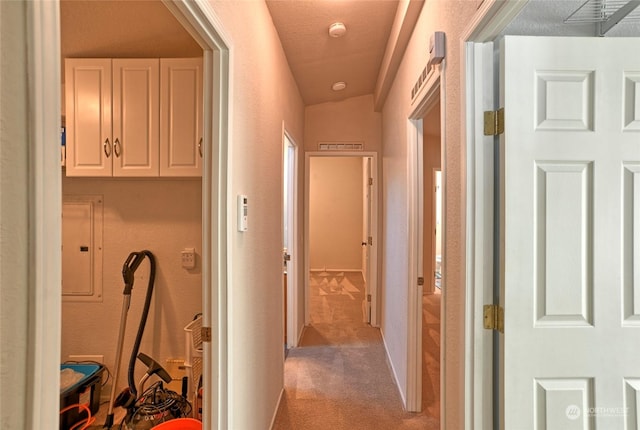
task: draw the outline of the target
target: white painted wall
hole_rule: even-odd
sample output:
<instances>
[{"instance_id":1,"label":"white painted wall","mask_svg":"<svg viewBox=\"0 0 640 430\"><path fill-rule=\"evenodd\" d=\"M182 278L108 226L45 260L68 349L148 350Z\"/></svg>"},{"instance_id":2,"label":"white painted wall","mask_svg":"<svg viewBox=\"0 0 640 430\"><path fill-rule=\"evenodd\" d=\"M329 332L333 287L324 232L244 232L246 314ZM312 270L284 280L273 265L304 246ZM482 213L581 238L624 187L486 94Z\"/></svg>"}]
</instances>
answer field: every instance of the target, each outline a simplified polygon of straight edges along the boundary
<instances>
[{"instance_id":1,"label":"white painted wall","mask_svg":"<svg viewBox=\"0 0 640 430\"><path fill-rule=\"evenodd\" d=\"M362 271L362 240L363 218L362 159L357 157L310 157L309 208L309 266L311 270L337 270Z\"/></svg>"},{"instance_id":2,"label":"white painted wall","mask_svg":"<svg viewBox=\"0 0 640 430\"><path fill-rule=\"evenodd\" d=\"M307 106L305 110L305 124L304 145L305 151L318 151L318 142L364 142L364 151L379 152L381 148L381 113L374 112L373 101L373 95L363 96L350 98L340 102L329 102L315 105Z\"/></svg>"},{"instance_id":3,"label":"white painted wall","mask_svg":"<svg viewBox=\"0 0 640 430\"><path fill-rule=\"evenodd\" d=\"M27 159L28 155L27 116L26 55L25 2L4 2L0 3L0 346L0 429L26 429L27 368L28 306L29 289L28 212Z\"/></svg>"},{"instance_id":4,"label":"white painted wall","mask_svg":"<svg viewBox=\"0 0 640 430\"><path fill-rule=\"evenodd\" d=\"M153 179L147 180L129 179L69 178L63 177L63 195L99 194L103 196L103 301L95 303L62 302L62 328L61 361L67 360L70 354L104 355L106 366L113 372L123 296L122 266L130 252L147 249L154 254L156 262L155 286L149 314L140 350L153 358L164 366L169 358L184 359L185 352L183 327L191 321L196 313L202 312L202 281L201 277L202 233L202 199L200 179ZM128 384L126 376L132 346L138 329L148 283L149 264L146 258L136 272L135 282L128 316L123 358L117 393ZM186 247L194 247L198 256L196 269L188 270L181 268L181 250ZM136 363L136 382L142 376L145 366L141 363ZM102 391L103 396L110 393L111 382ZM175 378L182 375L171 375Z\"/></svg>"},{"instance_id":5,"label":"white painted wall","mask_svg":"<svg viewBox=\"0 0 640 430\"><path fill-rule=\"evenodd\" d=\"M430 35L435 31L444 31L446 35L446 64L444 74L445 105L444 110L446 125L445 132L446 210L447 265L444 272L446 301L446 329L443 355L446 360L444 393L447 407L443 417L447 429L463 428L464 406L464 323L464 222L461 204L463 200L464 167L461 163L462 143L460 120L464 100L460 92L461 56L459 37L474 13L479 2L435 0L425 3L389 95L383 109L383 217L383 230L382 330L401 393L406 397L407 387L407 334L408 286L413 280L408 279L408 179L408 163L416 160L408 160L407 143L408 117L411 112L410 91L426 64Z\"/></svg>"},{"instance_id":6,"label":"white painted wall","mask_svg":"<svg viewBox=\"0 0 640 430\"><path fill-rule=\"evenodd\" d=\"M228 292L229 380L228 394L229 416L228 429L269 429L283 385L283 349L282 238L282 121L295 141L302 142L304 119L304 107L265 3L261 1L212 1L212 5L231 43L231 87L229 185L229 288ZM248 198L248 231L240 234L235 227L237 194L246 194ZM301 157L299 166L305 165Z\"/></svg>"}]
</instances>

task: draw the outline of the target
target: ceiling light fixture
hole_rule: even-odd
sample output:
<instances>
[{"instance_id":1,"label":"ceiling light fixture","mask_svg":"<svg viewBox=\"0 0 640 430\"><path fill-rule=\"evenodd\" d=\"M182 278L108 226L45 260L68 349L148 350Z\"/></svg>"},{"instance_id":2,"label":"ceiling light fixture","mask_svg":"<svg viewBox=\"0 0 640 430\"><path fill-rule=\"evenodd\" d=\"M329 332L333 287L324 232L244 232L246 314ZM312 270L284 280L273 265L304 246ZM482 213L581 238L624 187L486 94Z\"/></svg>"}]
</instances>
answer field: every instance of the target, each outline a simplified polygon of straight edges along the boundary
<instances>
[{"instance_id":1,"label":"ceiling light fixture","mask_svg":"<svg viewBox=\"0 0 640 430\"><path fill-rule=\"evenodd\" d=\"M332 37L337 38L343 36L346 32L346 26L341 22L335 22L329 26L329 35Z\"/></svg>"},{"instance_id":2,"label":"ceiling light fixture","mask_svg":"<svg viewBox=\"0 0 640 430\"><path fill-rule=\"evenodd\" d=\"M332 89L335 91L340 91L345 89L346 87L346 83L341 81L339 82L337 82L332 85Z\"/></svg>"}]
</instances>

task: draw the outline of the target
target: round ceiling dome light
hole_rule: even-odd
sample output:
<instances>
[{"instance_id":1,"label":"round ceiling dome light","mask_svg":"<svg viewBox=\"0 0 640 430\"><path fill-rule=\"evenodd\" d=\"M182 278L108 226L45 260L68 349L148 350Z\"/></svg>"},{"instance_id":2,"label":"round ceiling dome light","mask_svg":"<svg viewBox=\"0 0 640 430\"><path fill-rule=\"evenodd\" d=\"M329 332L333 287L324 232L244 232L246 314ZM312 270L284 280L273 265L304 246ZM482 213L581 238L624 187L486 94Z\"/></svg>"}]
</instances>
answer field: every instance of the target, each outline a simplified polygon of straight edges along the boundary
<instances>
[{"instance_id":1,"label":"round ceiling dome light","mask_svg":"<svg viewBox=\"0 0 640 430\"><path fill-rule=\"evenodd\" d=\"M330 36L335 38L343 36L346 32L346 26L341 22L335 22L329 26L329 34Z\"/></svg>"},{"instance_id":2,"label":"round ceiling dome light","mask_svg":"<svg viewBox=\"0 0 640 430\"><path fill-rule=\"evenodd\" d=\"M341 81L339 82L337 82L332 85L332 89L335 91L340 91L345 89L346 87L346 83Z\"/></svg>"}]
</instances>

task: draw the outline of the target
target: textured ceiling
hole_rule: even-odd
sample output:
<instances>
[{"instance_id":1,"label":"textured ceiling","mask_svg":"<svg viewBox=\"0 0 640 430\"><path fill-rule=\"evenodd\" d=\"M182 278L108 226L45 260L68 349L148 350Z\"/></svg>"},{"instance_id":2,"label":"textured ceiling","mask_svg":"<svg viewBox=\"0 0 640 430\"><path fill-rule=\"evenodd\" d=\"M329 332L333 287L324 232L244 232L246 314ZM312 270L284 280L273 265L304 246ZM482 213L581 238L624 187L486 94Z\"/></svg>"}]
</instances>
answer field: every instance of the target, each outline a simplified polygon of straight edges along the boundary
<instances>
[{"instance_id":1,"label":"textured ceiling","mask_svg":"<svg viewBox=\"0 0 640 430\"><path fill-rule=\"evenodd\" d=\"M61 50L62 58L73 57L192 57L202 56L202 50L164 5L160 1L114 0L105 1L101 0L62 0L60 4L61 26Z\"/></svg>"},{"instance_id":2,"label":"textured ceiling","mask_svg":"<svg viewBox=\"0 0 640 430\"><path fill-rule=\"evenodd\" d=\"M280 38L291 69L305 104L310 105L373 93L398 5L398 0L319 0L311 1L289 0L267 0L267 5ZM335 22L343 22L348 30L344 36L337 38L330 37L328 33L329 25ZM331 91L332 83L343 80L347 85L345 90L338 92Z\"/></svg>"}]
</instances>

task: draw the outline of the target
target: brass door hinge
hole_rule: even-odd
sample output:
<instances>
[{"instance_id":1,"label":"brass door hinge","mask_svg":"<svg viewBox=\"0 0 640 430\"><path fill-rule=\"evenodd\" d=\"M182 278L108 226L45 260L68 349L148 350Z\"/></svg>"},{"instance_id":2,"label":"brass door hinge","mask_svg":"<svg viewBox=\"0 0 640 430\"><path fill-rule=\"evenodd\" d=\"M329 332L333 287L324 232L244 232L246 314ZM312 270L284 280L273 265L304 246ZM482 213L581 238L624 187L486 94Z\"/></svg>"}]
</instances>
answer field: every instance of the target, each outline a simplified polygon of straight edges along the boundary
<instances>
[{"instance_id":1,"label":"brass door hinge","mask_svg":"<svg viewBox=\"0 0 640 430\"><path fill-rule=\"evenodd\" d=\"M372 297L371 299L371 294L367 294L367 302L369 302L370 304Z\"/></svg>"},{"instance_id":2,"label":"brass door hinge","mask_svg":"<svg viewBox=\"0 0 640 430\"><path fill-rule=\"evenodd\" d=\"M504 333L504 309L498 305L484 305L483 311L484 321L484 328L486 329L499 331L500 333Z\"/></svg>"},{"instance_id":3,"label":"brass door hinge","mask_svg":"<svg viewBox=\"0 0 640 430\"><path fill-rule=\"evenodd\" d=\"M495 136L504 133L504 108L501 108L496 111L484 111L484 136Z\"/></svg>"},{"instance_id":4,"label":"brass door hinge","mask_svg":"<svg viewBox=\"0 0 640 430\"><path fill-rule=\"evenodd\" d=\"M424 277L418 277L417 282L417 283L419 286L423 286L424 284Z\"/></svg>"},{"instance_id":5,"label":"brass door hinge","mask_svg":"<svg viewBox=\"0 0 640 430\"><path fill-rule=\"evenodd\" d=\"M211 327L201 327L201 338L202 342L211 342L212 338L212 332Z\"/></svg>"},{"instance_id":6,"label":"brass door hinge","mask_svg":"<svg viewBox=\"0 0 640 430\"><path fill-rule=\"evenodd\" d=\"M373 185L373 178L369 178L368 181L368 185Z\"/></svg>"},{"instance_id":7,"label":"brass door hinge","mask_svg":"<svg viewBox=\"0 0 640 430\"><path fill-rule=\"evenodd\" d=\"M372 236L368 236L367 241L368 245L373 246L373 238Z\"/></svg>"}]
</instances>

